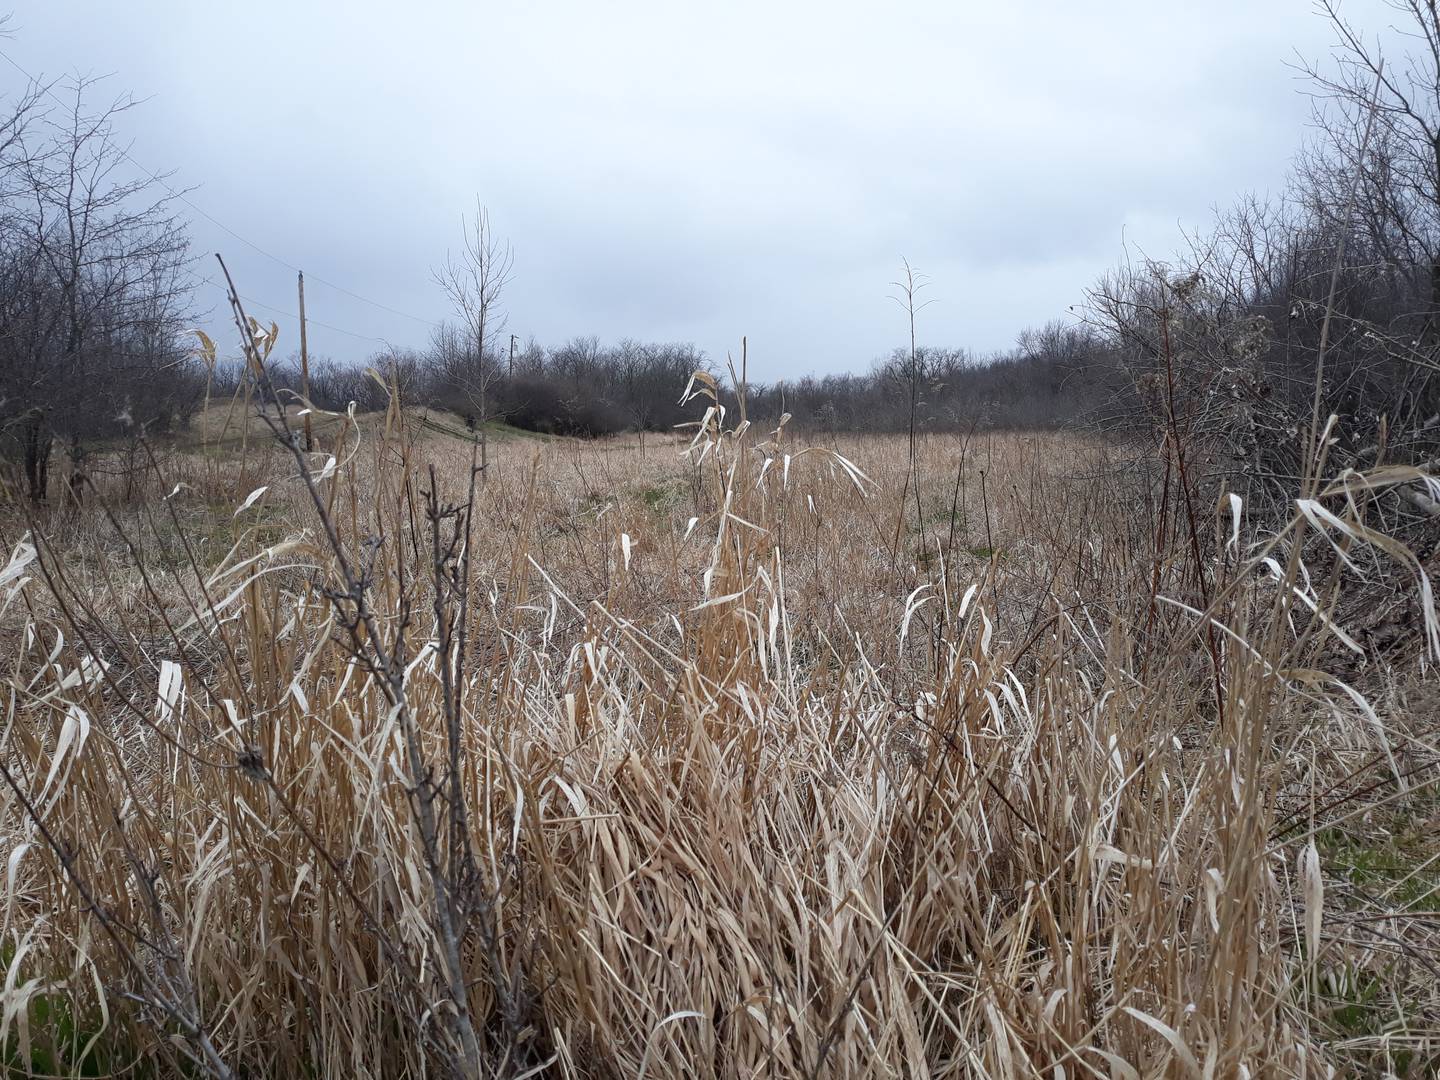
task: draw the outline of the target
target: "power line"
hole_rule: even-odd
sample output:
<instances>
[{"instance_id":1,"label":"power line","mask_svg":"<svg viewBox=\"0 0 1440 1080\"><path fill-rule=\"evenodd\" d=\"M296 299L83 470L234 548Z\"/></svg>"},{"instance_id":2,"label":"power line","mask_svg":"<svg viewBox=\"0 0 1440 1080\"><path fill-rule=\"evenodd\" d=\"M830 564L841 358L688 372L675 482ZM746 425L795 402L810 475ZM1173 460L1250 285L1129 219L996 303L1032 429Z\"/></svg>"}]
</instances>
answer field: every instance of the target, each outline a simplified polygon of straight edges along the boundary
<instances>
[{"instance_id":1,"label":"power line","mask_svg":"<svg viewBox=\"0 0 1440 1080\"><path fill-rule=\"evenodd\" d=\"M296 273L302 272L301 268L261 247L223 223L179 191L170 186L160 174L148 169L138 161L123 147L113 144L117 152L151 182L158 184L173 198L182 202L219 229L264 257ZM432 327L441 327L441 323L412 314L364 296L312 273L309 279L356 300L392 314ZM36 77L1 49L0 56L33 84L63 107L66 103ZM335 327L326 327L344 333L351 333Z\"/></svg>"},{"instance_id":2,"label":"power line","mask_svg":"<svg viewBox=\"0 0 1440 1080\"><path fill-rule=\"evenodd\" d=\"M306 321L307 325L321 327L359 340L389 345L386 339L360 333L320 321L307 316ZM237 293L238 298L248 305L264 309L286 317L298 323L300 317L295 313L268 303ZM187 271L195 280L220 290L228 295L228 287L212 279L192 271Z\"/></svg>"}]
</instances>

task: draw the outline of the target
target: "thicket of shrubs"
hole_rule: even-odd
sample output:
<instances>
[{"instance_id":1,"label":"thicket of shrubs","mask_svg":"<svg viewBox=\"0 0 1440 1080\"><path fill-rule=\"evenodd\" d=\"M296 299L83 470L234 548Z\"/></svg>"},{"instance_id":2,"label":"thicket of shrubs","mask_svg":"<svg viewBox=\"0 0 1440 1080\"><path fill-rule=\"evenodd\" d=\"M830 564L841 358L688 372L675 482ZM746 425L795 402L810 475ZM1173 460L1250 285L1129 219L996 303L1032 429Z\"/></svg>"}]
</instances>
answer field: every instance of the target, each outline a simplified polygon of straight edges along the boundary
<instances>
[{"instance_id":1,"label":"thicket of shrubs","mask_svg":"<svg viewBox=\"0 0 1440 1080\"><path fill-rule=\"evenodd\" d=\"M585 437L607 436L628 430L665 430L689 418L677 402L691 373L709 365L704 355L689 343L642 343L628 340L606 347L595 338L577 338L555 349L546 349L532 341L512 359L487 350L482 361L465 351L462 335L441 331L426 350L394 349L374 354L363 364L347 365L328 360L312 361L309 400L319 408L343 412L352 400L360 411L378 410L387 404L386 384L398 386L403 401L448 410L475 422L485 418L536 432ZM292 356L271 371L276 384L297 395L301 387L299 357ZM222 373L222 392L236 387L244 370L237 364Z\"/></svg>"}]
</instances>

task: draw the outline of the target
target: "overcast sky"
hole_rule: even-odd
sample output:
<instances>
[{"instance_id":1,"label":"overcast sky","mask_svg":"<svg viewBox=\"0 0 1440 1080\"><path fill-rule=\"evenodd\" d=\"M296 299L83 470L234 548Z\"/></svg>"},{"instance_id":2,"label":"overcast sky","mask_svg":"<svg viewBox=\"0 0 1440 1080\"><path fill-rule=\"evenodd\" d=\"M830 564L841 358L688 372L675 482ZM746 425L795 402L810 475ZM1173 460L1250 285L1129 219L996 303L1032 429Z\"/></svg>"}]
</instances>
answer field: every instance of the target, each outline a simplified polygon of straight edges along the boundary
<instances>
[{"instance_id":1,"label":"overcast sky","mask_svg":"<svg viewBox=\"0 0 1440 1080\"><path fill-rule=\"evenodd\" d=\"M306 271L311 351L358 360L385 341L419 346L448 309L430 271L459 240L460 218L480 198L515 251L515 279L505 298L510 330L554 344L575 334L693 341L719 361L748 334L753 371L763 379L862 368L905 337L901 313L888 298L903 255L932 279L920 341L989 351L1006 347L1021 329L1061 315L1130 246L1162 258L1212 211L1246 191L1277 192L1306 129L1310 102L1289 62L1325 54L1331 34L1306 0L934 0L894 4L746 2L377 2L137 0L18 0L6 53L34 74L108 73L107 88L147 99L124 123L134 158L151 170L173 169L192 202L224 227L191 213L197 250L224 254L245 295L274 307L285 353L295 348L294 273L224 230ZM1379 31L1387 22L1380 0L1348 0L1351 21ZM385 311L321 284L321 278L406 314ZM205 285L200 303L220 314L220 293ZM23 79L5 66L0 87L12 93Z\"/></svg>"}]
</instances>

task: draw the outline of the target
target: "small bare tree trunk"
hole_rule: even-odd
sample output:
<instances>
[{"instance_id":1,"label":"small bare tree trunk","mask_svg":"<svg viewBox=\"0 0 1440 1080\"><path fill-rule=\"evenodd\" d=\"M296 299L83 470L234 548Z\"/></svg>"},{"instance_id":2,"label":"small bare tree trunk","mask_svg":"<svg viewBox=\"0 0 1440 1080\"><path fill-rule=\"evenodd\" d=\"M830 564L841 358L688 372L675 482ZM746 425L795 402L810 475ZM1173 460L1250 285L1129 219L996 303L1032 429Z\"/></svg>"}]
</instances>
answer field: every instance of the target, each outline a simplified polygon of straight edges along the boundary
<instances>
[{"instance_id":1,"label":"small bare tree trunk","mask_svg":"<svg viewBox=\"0 0 1440 1080\"><path fill-rule=\"evenodd\" d=\"M488 394L482 385L481 398L480 443L480 470L482 483L488 483L488 436L487 429L489 416L488 411Z\"/></svg>"},{"instance_id":2,"label":"small bare tree trunk","mask_svg":"<svg viewBox=\"0 0 1440 1080\"><path fill-rule=\"evenodd\" d=\"M310 390L303 271L298 276L299 330L300 338L301 392L305 401L304 438L306 452L313 452L312 410L310 404Z\"/></svg>"},{"instance_id":3,"label":"small bare tree trunk","mask_svg":"<svg viewBox=\"0 0 1440 1080\"><path fill-rule=\"evenodd\" d=\"M28 411L22 422L23 458L25 476L27 483L29 500L40 505L46 501L48 486L48 468L53 441L53 437L46 424L43 411L36 407Z\"/></svg>"}]
</instances>

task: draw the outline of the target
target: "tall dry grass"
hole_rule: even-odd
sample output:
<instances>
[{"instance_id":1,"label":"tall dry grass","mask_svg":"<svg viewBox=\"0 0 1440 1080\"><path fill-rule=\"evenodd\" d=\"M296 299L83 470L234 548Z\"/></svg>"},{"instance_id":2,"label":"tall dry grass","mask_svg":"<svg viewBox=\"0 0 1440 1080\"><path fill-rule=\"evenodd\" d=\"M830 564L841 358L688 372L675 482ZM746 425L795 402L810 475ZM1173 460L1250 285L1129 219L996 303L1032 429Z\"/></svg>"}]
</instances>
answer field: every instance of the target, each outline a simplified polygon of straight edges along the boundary
<instances>
[{"instance_id":1,"label":"tall dry grass","mask_svg":"<svg viewBox=\"0 0 1440 1080\"><path fill-rule=\"evenodd\" d=\"M477 475L471 447L429 430L397 403L382 420L336 423L334 441L315 456L248 449L243 467L181 451L153 458L155 498L133 507L14 525L0 582L7 653L0 809L5 875L0 1045L18 1072L319 1076L1325 1076L1338 1067L1427 1069L1437 1050L1431 961L1393 961L1376 929L1411 951L1430 947L1414 912L1353 897L1326 866L1322 831L1427 810L1434 718L1407 711L1420 669L1397 660L1373 685L1337 681L1333 655L1367 651L1341 624L1357 591L1399 573L1423 616L1417 649L1434 653L1434 612L1424 565L1382 531L1386 490L1423 480L1403 470L1339 478L1281 523L1252 522L1230 499L1201 510L1205 557L1197 565L1177 501L1157 495L1158 466L1118 462L1115 448L1078 435L1016 434L921 440L914 472L904 438L808 445L717 409L700 381L696 429L668 446L505 439ZM1401 1025L1356 1034L1335 1017L1369 980L1383 985Z\"/></svg>"}]
</instances>

